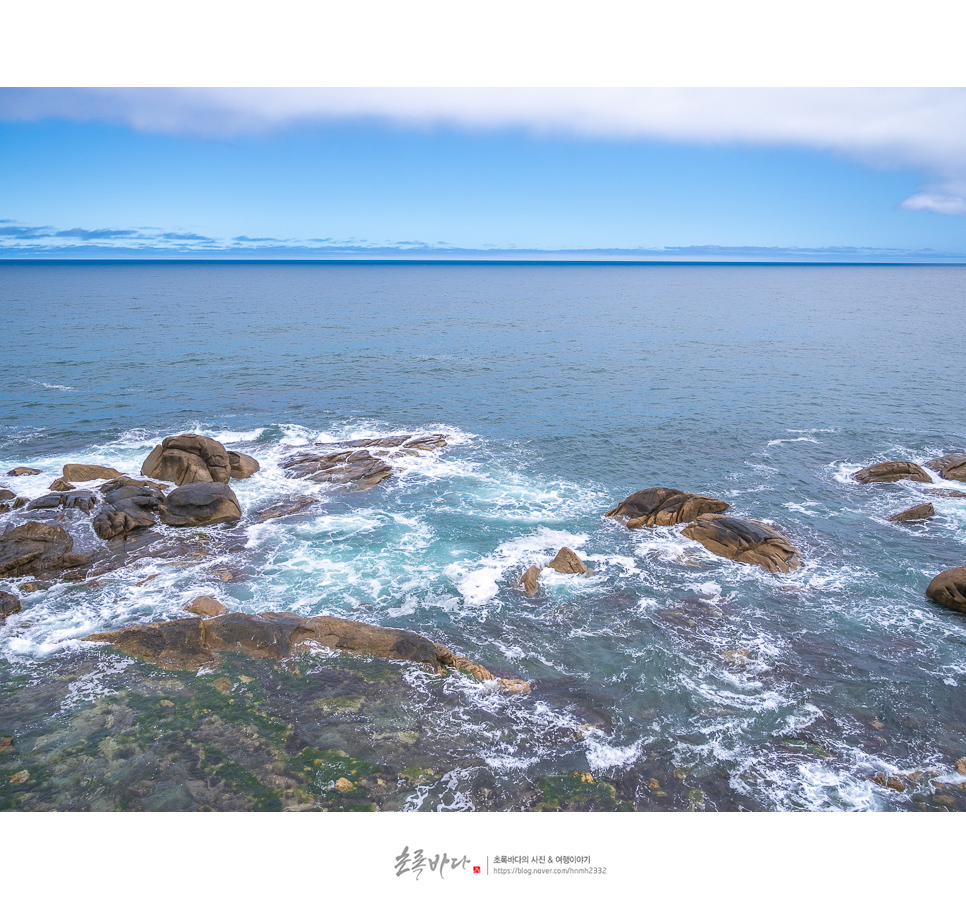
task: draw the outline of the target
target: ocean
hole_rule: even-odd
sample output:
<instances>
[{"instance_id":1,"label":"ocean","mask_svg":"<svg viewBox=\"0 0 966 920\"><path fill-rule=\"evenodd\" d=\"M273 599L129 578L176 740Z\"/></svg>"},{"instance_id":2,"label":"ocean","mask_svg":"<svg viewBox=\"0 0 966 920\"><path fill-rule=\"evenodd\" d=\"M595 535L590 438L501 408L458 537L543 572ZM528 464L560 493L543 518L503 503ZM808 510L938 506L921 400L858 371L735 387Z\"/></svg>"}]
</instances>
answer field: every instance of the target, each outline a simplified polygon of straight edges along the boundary
<instances>
[{"instance_id":1,"label":"ocean","mask_svg":"<svg viewBox=\"0 0 966 920\"><path fill-rule=\"evenodd\" d=\"M966 564L966 498L934 494L956 482L858 484L851 473L879 460L925 461L966 447L966 363L957 355L966 295L966 266L445 263L0 263L5 348L0 373L0 487L32 499L45 494L66 463L101 463L137 477L146 454L166 436L196 432L258 459L259 473L231 483L244 513L239 523L179 531L157 525L150 548L81 581L2 580L23 607L0 625L0 761L0 810L809 811L965 810L966 619L925 599L925 587L939 571ZM505 694L460 672L438 675L414 665L317 649L280 662L232 654L200 673L166 670L84 638L97 632L185 617L184 604L205 593L234 610L335 616L415 631L502 676L529 681L530 694ZM773 525L801 552L803 567L784 575L723 559L682 535L683 525L632 530L604 514L632 493L656 485L722 498L733 515ZM392 458L393 475L366 491L290 478L281 463L299 447L403 434L443 436L446 447ZM0 528L36 519L67 527L79 552L107 553L82 510L0 514ZM592 569L585 577L545 571L532 598L516 585L529 565L545 565L566 545ZM297 514L263 522L260 511L300 496L316 500ZM914 525L888 522L893 513L929 500L936 516ZM19 465L41 470L35 477L3 475Z\"/></svg>"}]
</instances>

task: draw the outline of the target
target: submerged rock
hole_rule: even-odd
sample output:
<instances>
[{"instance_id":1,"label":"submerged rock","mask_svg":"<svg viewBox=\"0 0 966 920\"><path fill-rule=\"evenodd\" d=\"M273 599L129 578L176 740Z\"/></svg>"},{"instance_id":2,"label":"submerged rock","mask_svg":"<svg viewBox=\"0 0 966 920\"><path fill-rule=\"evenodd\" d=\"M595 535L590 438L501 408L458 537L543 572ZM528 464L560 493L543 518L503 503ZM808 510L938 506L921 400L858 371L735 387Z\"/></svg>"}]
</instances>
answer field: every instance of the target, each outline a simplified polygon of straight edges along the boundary
<instances>
[{"instance_id":1,"label":"submerged rock","mask_svg":"<svg viewBox=\"0 0 966 920\"><path fill-rule=\"evenodd\" d=\"M66 464L63 468L63 479L69 482L78 482L102 479L112 480L125 475L118 470L104 466L85 464Z\"/></svg>"},{"instance_id":2,"label":"submerged rock","mask_svg":"<svg viewBox=\"0 0 966 920\"><path fill-rule=\"evenodd\" d=\"M155 515L165 498L160 489L145 485L124 485L135 481L125 478L114 480L117 485L106 491L103 505L92 521L92 525L97 536L105 540L127 535L133 531L150 527L157 523Z\"/></svg>"},{"instance_id":3,"label":"submerged rock","mask_svg":"<svg viewBox=\"0 0 966 920\"><path fill-rule=\"evenodd\" d=\"M920 482L933 482L928 472L920 466L914 463L905 461L887 461L868 466L855 472L852 478L864 484L872 483L893 482L905 479Z\"/></svg>"},{"instance_id":4,"label":"submerged rock","mask_svg":"<svg viewBox=\"0 0 966 920\"><path fill-rule=\"evenodd\" d=\"M488 670L413 632L371 625L329 616L305 618L286 612L271 612L262 614L227 613L209 618L195 617L137 626L87 636L87 641L107 642L129 653L163 667L194 670L216 664L219 652L243 652L256 657L282 659L312 645L374 657L415 662L441 673L447 666L470 673L482 680L496 680ZM500 685L514 692L524 692L525 681L508 680Z\"/></svg>"},{"instance_id":5,"label":"submerged rock","mask_svg":"<svg viewBox=\"0 0 966 920\"><path fill-rule=\"evenodd\" d=\"M21 602L17 596L5 591L0 590L0 622L2 622L8 617L20 611L22 608Z\"/></svg>"},{"instance_id":6,"label":"submerged rock","mask_svg":"<svg viewBox=\"0 0 966 920\"><path fill-rule=\"evenodd\" d=\"M21 466L13 469L7 472L7 475L12 476L17 476L40 475L42 471L40 470Z\"/></svg>"},{"instance_id":7,"label":"submerged rock","mask_svg":"<svg viewBox=\"0 0 966 920\"><path fill-rule=\"evenodd\" d=\"M313 504L317 502L316 498L309 496L300 496L296 498L288 501L278 503L265 509L258 514L256 519L259 523L278 518L298 513Z\"/></svg>"},{"instance_id":8,"label":"submerged rock","mask_svg":"<svg viewBox=\"0 0 966 920\"><path fill-rule=\"evenodd\" d=\"M887 519L891 522L895 522L910 523L922 521L930 518L934 516L935 512L934 506L930 503L923 503L893 515Z\"/></svg>"},{"instance_id":9,"label":"submerged rock","mask_svg":"<svg viewBox=\"0 0 966 920\"><path fill-rule=\"evenodd\" d=\"M956 452L926 461L926 466L939 472L941 477L945 479L966 482L966 453Z\"/></svg>"},{"instance_id":10,"label":"submerged rock","mask_svg":"<svg viewBox=\"0 0 966 920\"><path fill-rule=\"evenodd\" d=\"M966 565L947 570L939 574L931 581L926 590L926 596L942 606L960 613L966 613Z\"/></svg>"},{"instance_id":11,"label":"submerged rock","mask_svg":"<svg viewBox=\"0 0 966 920\"><path fill-rule=\"evenodd\" d=\"M234 479L243 479L248 478L260 469L260 465L256 459L250 456L236 451L228 450L227 453L229 459L230 471L230 477Z\"/></svg>"},{"instance_id":12,"label":"submerged rock","mask_svg":"<svg viewBox=\"0 0 966 920\"><path fill-rule=\"evenodd\" d=\"M548 565L548 567L562 574L585 574L589 571L587 566L580 559L573 550L568 547L563 547Z\"/></svg>"},{"instance_id":13,"label":"submerged rock","mask_svg":"<svg viewBox=\"0 0 966 920\"><path fill-rule=\"evenodd\" d=\"M182 527L205 526L238 521L241 517L241 509L236 495L226 484L219 482L194 482L174 489L167 497L159 510L161 522L169 526Z\"/></svg>"},{"instance_id":14,"label":"submerged rock","mask_svg":"<svg viewBox=\"0 0 966 920\"><path fill-rule=\"evenodd\" d=\"M695 540L717 555L742 563L759 565L774 573L786 573L799 568L802 563L799 551L774 529L760 522L735 518L717 514L703 514L681 532L686 537Z\"/></svg>"},{"instance_id":15,"label":"submerged rock","mask_svg":"<svg viewBox=\"0 0 966 920\"><path fill-rule=\"evenodd\" d=\"M605 516L623 518L629 530L644 527L673 525L692 521L702 514L723 512L730 507L729 503L707 496L684 492L673 488L655 487L636 492L624 500L616 507L607 512Z\"/></svg>"},{"instance_id":16,"label":"submerged rock","mask_svg":"<svg viewBox=\"0 0 966 920\"><path fill-rule=\"evenodd\" d=\"M230 476L230 463L227 450L221 443L213 439L194 434L185 434L166 438L154 448L142 464L141 475L173 482L180 486L196 482L209 482L228 483Z\"/></svg>"},{"instance_id":17,"label":"submerged rock","mask_svg":"<svg viewBox=\"0 0 966 920\"><path fill-rule=\"evenodd\" d=\"M0 537L0 577L14 577L23 576L46 577L58 576L86 566L91 562L89 556L72 552L73 540L63 528L35 521L31 521L14 528L8 528Z\"/></svg>"}]
</instances>

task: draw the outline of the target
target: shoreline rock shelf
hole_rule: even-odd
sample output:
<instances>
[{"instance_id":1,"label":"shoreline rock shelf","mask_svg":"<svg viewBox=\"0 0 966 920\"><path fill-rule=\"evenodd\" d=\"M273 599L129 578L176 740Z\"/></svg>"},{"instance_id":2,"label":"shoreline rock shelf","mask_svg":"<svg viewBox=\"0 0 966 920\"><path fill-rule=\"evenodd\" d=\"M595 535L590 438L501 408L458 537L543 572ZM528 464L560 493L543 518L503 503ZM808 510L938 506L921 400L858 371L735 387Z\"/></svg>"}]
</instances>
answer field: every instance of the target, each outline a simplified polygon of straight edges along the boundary
<instances>
[{"instance_id":1,"label":"shoreline rock shelf","mask_svg":"<svg viewBox=\"0 0 966 920\"><path fill-rule=\"evenodd\" d=\"M211 616L199 616L131 627L87 636L85 641L109 643L127 653L166 668L182 670L194 670L215 665L221 652L240 652L262 658L283 659L315 645L335 650L374 657L414 662L442 674L448 667L463 671L482 681L495 681L500 688L512 693L529 693L530 685L520 679L497 679L486 668L454 653L444 646L410 631L376 626L330 616L304 618L288 612L268 612L263 614L227 613Z\"/></svg>"}]
</instances>

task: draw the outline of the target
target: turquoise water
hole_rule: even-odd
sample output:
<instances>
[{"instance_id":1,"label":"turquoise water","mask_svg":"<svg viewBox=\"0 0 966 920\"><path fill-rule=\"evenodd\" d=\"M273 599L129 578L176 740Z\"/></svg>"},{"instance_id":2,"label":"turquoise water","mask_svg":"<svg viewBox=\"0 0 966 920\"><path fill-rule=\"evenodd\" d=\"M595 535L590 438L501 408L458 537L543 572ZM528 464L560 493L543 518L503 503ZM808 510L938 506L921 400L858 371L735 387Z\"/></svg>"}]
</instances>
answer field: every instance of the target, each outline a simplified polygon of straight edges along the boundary
<instances>
[{"instance_id":1,"label":"turquoise water","mask_svg":"<svg viewBox=\"0 0 966 920\"><path fill-rule=\"evenodd\" d=\"M133 473L161 437L195 430L260 459L261 473L233 485L246 513L225 553L180 569L157 560L111 573L80 595L63 585L27 593L16 578L3 586L21 595L23 610L0 627L0 655L12 688L59 674L64 691L30 707L11 689L5 734L39 739L40 724L122 691L134 672L117 653L78 641L94 631L173 617L197 593L215 593L234 609L340 615L419 631L499 673L531 680L531 696L499 701L461 678L424 690L424 677L403 668L426 732L457 740L438 757L438 781L416 787L405 808L480 808L479 779L505 790L504 807L527 807L522 791L544 777L589 770L637 808L666 806L640 777L686 775L703 807L726 809L900 809L917 807L933 782L956 782L955 761L966 755L966 620L927 602L923 590L935 573L966 562L966 499L928 495L946 482L859 486L849 473L880 459L924 460L966 447L965 367L956 350L966 294L966 267L902 266L266 264L0 264L0 295L7 333L0 379L0 471L29 464L44 475L0 480L20 495L41 495L66 462L105 463ZM803 551L804 568L781 577L712 556L674 527L632 532L602 514L631 492L657 484L717 496L732 503L731 514L773 523ZM404 461L392 478L361 494L286 479L277 463L296 445L404 432L443 433L448 447ZM531 563L546 563L565 544L592 566L591 577L544 576L538 597L526 598L513 583ZM308 513L259 525L254 514L279 499L305 493L320 499ZM890 514L929 499L937 517L913 527L887 523ZM101 547L81 515L68 522L81 549ZM352 736L357 751L379 754L372 725ZM227 559L239 576L227 582L204 578ZM921 772L900 791L872 779ZM453 705L441 711L424 693L442 693Z\"/></svg>"}]
</instances>

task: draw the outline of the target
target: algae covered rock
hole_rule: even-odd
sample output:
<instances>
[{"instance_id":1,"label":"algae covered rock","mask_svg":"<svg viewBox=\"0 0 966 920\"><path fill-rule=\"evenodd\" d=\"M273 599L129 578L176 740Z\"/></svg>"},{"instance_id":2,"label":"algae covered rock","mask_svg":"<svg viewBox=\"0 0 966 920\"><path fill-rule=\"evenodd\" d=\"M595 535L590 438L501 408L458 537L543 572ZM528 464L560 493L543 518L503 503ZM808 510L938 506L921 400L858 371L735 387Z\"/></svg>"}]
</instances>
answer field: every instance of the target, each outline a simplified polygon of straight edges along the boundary
<instances>
[{"instance_id":1,"label":"algae covered rock","mask_svg":"<svg viewBox=\"0 0 966 920\"><path fill-rule=\"evenodd\" d=\"M685 492L673 488L655 487L639 491L626 498L617 506L607 512L605 516L623 518L629 530L642 527L665 526L693 521L702 514L723 512L730 507L729 503L707 496Z\"/></svg>"},{"instance_id":2,"label":"algae covered rock","mask_svg":"<svg viewBox=\"0 0 966 920\"><path fill-rule=\"evenodd\" d=\"M706 514L699 517L682 531L683 536L695 540L717 555L742 563L759 565L774 573L786 573L801 567L801 558L799 552L788 540L772 528L758 521L740 519L717 514Z\"/></svg>"}]
</instances>

